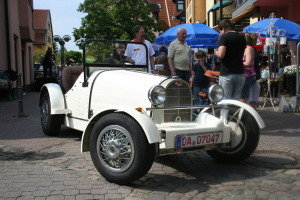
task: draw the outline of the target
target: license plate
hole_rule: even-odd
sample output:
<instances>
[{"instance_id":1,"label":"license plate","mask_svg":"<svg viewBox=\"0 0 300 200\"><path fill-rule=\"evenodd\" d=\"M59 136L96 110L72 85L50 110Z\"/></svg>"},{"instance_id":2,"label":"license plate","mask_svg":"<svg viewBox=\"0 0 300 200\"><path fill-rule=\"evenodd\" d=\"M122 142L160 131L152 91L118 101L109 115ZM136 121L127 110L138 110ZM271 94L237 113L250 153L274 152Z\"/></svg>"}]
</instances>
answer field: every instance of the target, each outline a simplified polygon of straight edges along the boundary
<instances>
[{"instance_id":1,"label":"license plate","mask_svg":"<svg viewBox=\"0 0 300 200\"><path fill-rule=\"evenodd\" d=\"M176 147L179 148L188 147L201 146L209 144L214 144L221 143L222 141L223 132L213 132L213 133L195 134L191 135L177 136L176 139Z\"/></svg>"}]
</instances>

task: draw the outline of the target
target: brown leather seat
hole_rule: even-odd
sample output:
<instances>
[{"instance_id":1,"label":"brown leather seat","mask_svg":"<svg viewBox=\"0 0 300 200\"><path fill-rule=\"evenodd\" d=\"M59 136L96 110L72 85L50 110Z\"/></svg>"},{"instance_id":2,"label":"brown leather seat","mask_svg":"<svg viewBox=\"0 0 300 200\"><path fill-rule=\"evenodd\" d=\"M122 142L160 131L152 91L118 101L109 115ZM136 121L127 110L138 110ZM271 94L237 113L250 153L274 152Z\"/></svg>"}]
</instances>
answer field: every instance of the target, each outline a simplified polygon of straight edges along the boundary
<instances>
[{"instance_id":1,"label":"brown leather seat","mask_svg":"<svg viewBox=\"0 0 300 200\"><path fill-rule=\"evenodd\" d=\"M83 71L83 66L66 66L62 71L62 86L64 93L68 92L68 90L70 90L76 81L79 76Z\"/></svg>"}]
</instances>

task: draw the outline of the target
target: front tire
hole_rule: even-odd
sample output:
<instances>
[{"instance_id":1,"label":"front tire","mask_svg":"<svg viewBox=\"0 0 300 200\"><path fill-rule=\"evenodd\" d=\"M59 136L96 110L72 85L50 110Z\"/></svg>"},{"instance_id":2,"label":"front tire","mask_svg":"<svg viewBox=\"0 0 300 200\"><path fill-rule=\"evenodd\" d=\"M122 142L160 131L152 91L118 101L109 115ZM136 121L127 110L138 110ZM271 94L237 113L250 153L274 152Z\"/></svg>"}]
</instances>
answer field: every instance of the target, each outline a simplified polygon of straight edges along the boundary
<instances>
[{"instance_id":1,"label":"front tire","mask_svg":"<svg viewBox=\"0 0 300 200\"><path fill-rule=\"evenodd\" d=\"M44 134L50 136L57 136L61 128L61 124L63 123L63 115L52 115L50 114L51 112L50 100L48 92L46 92L42 95L40 111L41 117L41 121L42 127Z\"/></svg>"},{"instance_id":2,"label":"front tire","mask_svg":"<svg viewBox=\"0 0 300 200\"><path fill-rule=\"evenodd\" d=\"M93 127L90 139L90 151L93 162L99 172L107 181L119 184L127 184L140 178L146 174L151 167L155 157L155 144L149 144L144 132L138 123L133 119L125 114L117 113L111 113L101 118Z\"/></svg>"},{"instance_id":3,"label":"front tire","mask_svg":"<svg viewBox=\"0 0 300 200\"><path fill-rule=\"evenodd\" d=\"M242 108L234 107L229 107L228 118L227 116L228 124L234 129L233 133L231 137L231 144L229 148L224 149L208 150L207 153L215 160L219 162L226 163L237 163L244 160L250 156L254 152L257 147L259 140L260 135L259 128L253 116L244 109L241 119L239 121L239 113ZM220 115L220 110L217 110L215 114L219 117Z\"/></svg>"}]
</instances>

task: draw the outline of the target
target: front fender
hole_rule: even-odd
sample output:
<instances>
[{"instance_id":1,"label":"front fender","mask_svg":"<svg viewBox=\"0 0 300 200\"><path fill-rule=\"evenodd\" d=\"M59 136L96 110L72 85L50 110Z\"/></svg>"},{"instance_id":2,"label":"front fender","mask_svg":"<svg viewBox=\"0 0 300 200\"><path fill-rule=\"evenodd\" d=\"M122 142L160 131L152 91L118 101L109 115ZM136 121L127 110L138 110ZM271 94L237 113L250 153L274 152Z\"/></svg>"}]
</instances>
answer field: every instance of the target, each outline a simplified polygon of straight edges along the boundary
<instances>
[{"instance_id":1,"label":"front fender","mask_svg":"<svg viewBox=\"0 0 300 200\"><path fill-rule=\"evenodd\" d=\"M90 136L94 123L107 114L114 112L124 113L128 115L138 122L137 123L142 127L147 139L150 144L154 143L161 142L161 137L160 137L158 129L151 118L146 114L141 112L139 112L132 108L120 108L118 109L107 109L103 110L97 114L95 115L89 120L88 125L84 132L82 136L81 145L81 152L84 152L89 151L89 146Z\"/></svg>"},{"instance_id":2,"label":"front fender","mask_svg":"<svg viewBox=\"0 0 300 200\"><path fill-rule=\"evenodd\" d=\"M42 86L40 97L40 107L41 105L41 99L45 92L48 92L50 100L51 112L50 114L66 114L71 113L71 111L67 109L65 109L65 102L64 95L62 91L60 86L57 84L51 83L49 83Z\"/></svg>"},{"instance_id":3,"label":"front fender","mask_svg":"<svg viewBox=\"0 0 300 200\"><path fill-rule=\"evenodd\" d=\"M247 104L241 102L236 100L223 100L219 102L218 105L234 105L238 107L240 107L244 109L248 112L253 116L257 123L260 128L261 129L265 127L265 124L263 120L259 114L258 114L256 110ZM205 112L208 108L206 108L201 111L201 112Z\"/></svg>"}]
</instances>

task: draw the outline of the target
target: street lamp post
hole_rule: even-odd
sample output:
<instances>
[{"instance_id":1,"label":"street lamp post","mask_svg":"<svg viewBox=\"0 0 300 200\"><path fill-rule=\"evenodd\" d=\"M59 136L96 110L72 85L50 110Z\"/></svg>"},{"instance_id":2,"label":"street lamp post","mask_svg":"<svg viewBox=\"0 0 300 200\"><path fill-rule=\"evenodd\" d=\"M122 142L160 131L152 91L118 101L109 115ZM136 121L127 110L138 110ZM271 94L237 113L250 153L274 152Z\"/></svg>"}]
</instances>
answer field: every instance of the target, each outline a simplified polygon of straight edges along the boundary
<instances>
[{"instance_id":1,"label":"street lamp post","mask_svg":"<svg viewBox=\"0 0 300 200\"><path fill-rule=\"evenodd\" d=\"M60 49L61 51L61 66L64 67L65 63L65 58L64 60L65 55L64 50L65 52L64 44L65 46L65 42L69 42L71 39L72 38L68 35L63 35L65 36L61 37L57 35L56 34L53 38L54 42L58 42L61 47Z\"/></svg>"}]
</instances>

